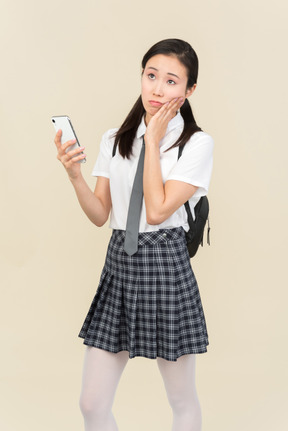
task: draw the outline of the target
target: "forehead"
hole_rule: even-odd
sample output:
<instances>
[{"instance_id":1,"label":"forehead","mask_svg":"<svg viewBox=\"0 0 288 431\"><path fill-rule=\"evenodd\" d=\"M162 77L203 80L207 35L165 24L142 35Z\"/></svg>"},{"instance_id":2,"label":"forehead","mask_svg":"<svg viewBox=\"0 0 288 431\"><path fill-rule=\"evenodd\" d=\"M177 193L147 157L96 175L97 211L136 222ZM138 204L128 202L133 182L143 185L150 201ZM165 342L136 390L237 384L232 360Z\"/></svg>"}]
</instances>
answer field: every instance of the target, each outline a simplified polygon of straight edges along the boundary
<instances>
[{"instance_id":1,"label":"forehead","mask_svg":"<svg viewBox=\"0 0 288 431\"><path fill-rule=\"evenodd\" d=\"M187 79L187 71L185 66L179 61L177 57L159 54L150 58L147 62L145 68L146 70L150 68L155 70L163 74L172 74L176 75L181 79Z\"/></svg>"}]
</instances>

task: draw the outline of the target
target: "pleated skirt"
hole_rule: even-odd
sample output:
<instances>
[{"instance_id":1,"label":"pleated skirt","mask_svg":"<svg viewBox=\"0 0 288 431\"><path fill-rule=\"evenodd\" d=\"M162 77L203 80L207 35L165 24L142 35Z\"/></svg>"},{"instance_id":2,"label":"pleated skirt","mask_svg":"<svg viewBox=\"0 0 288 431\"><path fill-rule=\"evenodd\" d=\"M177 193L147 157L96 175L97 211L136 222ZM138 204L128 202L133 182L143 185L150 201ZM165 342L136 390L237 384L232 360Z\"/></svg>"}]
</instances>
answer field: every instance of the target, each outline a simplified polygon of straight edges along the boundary
<instances>
[{"instance_id":1,"label":"pleated skirt","mask_svg":"<svg viewBox=\"0 0 288 431\"><path fill-rule=\"evenodd\" d=\"M98 288L78 337L84 338L84 344L116 353L123 350L128 351L130 359L139 356L153 359L160 357L170 361L176 361L181 355L203 353L207 351L208 337L204 314L197 282L191 267L189 255L187 249L184 230L181 228L165 229L153 232L139 233L138 252L132 256L128 256L123 249L125 234L124 230L114 230L109 243L105 263Z\"/></svg>"}]
</instances>

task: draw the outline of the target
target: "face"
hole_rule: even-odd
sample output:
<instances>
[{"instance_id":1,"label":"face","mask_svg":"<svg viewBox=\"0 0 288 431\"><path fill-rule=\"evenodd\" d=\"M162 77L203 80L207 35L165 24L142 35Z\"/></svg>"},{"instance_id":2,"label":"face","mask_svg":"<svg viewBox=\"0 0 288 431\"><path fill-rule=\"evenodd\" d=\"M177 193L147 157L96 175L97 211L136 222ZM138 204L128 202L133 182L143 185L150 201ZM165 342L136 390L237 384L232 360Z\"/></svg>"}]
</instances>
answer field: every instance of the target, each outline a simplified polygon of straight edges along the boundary
<instances>
[{"instance_id":1,"label":"face","mask_svg":"<svg viewBox=\"0 0 288 431\"><path fill-rule=\"evenodd\" d=\"M155 113L160 109L163 104L176 98L183 97L185 98L190 96L196 88L196 84L191 88L187 88L187 82L188 80L186 67L175 57L160 54L152 57L147 62L142 75L141 88L142 102L146 112L146 116L145 119L147 124Z\"/></svg>"}]
</instances>

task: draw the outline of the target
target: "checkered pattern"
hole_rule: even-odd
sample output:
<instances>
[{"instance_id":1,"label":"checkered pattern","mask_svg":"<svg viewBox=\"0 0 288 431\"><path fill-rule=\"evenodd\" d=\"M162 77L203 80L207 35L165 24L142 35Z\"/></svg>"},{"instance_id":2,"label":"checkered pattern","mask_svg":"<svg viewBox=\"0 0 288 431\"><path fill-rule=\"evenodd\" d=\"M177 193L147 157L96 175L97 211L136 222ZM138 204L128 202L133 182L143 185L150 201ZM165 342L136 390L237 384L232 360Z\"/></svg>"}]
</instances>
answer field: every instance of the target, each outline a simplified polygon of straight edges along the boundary
<instances>
[{"instance_id":1,"label":"checkered pattern","mask_svg":"<svg viewBox=\"0 0 288 431\"><path fill-rule=\"evenodd\" d=\"M153 232L139 233L139 250L134 256L128 256L123 249L125 231L114 229L109 245L105 264L102 273L98 289L79 335L86 345L93 346L116 353L122 350L128 350L130 358L137 356L152 358L160 357L175 362L181 355L193 353L203 353L207 351L208 339L204 315L197 283L191 267L185 239L185 231L181 228L165 229Z\"/></svg>"}]
</instances>

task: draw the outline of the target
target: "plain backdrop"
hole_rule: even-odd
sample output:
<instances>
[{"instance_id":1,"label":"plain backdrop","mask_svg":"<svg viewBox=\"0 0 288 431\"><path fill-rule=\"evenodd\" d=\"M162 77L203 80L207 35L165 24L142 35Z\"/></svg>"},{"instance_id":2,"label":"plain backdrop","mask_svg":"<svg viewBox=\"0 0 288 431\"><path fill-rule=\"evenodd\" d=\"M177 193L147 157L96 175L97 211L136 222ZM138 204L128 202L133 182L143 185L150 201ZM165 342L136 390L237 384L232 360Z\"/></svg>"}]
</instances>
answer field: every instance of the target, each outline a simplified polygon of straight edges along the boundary
<instances>
[{"instance_id":1,"label":"plain backdrop","mask_svg":"<svg viewBox=\"0 0 288 431\"><path fill-rule=\"evenodd\" d=\"M98 153L101 136L109 128L119 126L140 93L141 57L157 40L172 37L188 40L197 52L200 63L198 88L190 99L198 124L215 139L215 163L209 196L211 208L211 247L203 246L192 263L199 284L210 337L209 352L197 357L197 385L203 413L203 431L281 431L287 427L287 220L287 18L288 6L285 0L266 1L254 0L233 1L151 0L146 1L86 0L15 1L1 0L0 27L1 64L0 97L1 175L1 239L0 243L1 267L0 335L1 340L0 397L0 428L6 431L83 431L82 419L78 406L84 348L77 335L96 290L110 234L108 225L100 229L93 226L81 211L64 169L56 159L51 116L65 114L71 117L81 143L86 146L87 160L82 172L92 188L96 184L91 172ZM136 357L128 362L117 392L114 408L120 431L169 431L171 424L171 415L156 361Z\"/></svg>"}]
</instances>

